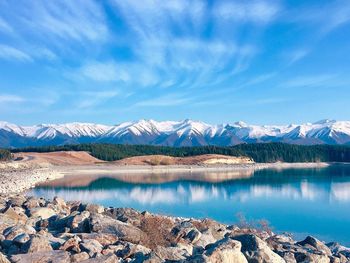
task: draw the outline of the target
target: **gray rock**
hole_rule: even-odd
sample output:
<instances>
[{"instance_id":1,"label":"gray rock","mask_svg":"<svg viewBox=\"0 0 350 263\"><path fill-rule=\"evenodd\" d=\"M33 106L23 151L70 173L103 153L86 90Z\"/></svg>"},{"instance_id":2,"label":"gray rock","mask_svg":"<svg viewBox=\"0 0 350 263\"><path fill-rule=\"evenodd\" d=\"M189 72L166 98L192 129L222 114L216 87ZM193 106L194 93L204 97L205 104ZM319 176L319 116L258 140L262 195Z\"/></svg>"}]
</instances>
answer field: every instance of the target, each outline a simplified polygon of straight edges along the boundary
<instances>
[{"instance_id":1,"label":"gray rock","mask_svg":"<svg viewBox=\"0 0 350 263\"><path fill-rule=\"evenodd\" d=\"M302 252L299 252L295 253L295 258L298 263L330 263L330 258L326 255L322 254L318 254L310 253L306 251Z\"/></svg>"},{"instance_id":2,"label":"gray rock","mask_svg":"<svg viewBox=\"0 0 350 263\"><path fill-rule=\"evenodd\" d=\"M188 257L190 256L186 250L176 247L168 247L158 246L154 249L154 253L159 257L162 259L167 260L185 260L187 256Z\"/></svg>"},{"instance_id":3,"label":"gray rock","mask_svg":"<svg viewBox=\"0 0 350 263\"><path fill-rule=\"evenodd\" d=\"M87 240L84 242L80 243L80 247L81 251L85 251L86 252L92 257L97 253L101 253L103 247L98 241L94 240Z\"/></svg>"},{"instance_id":4,"label":"gray rock","mask_svg":"<svg viewBox=\"0 0 350 263\"><path fill-rule=\"evenodd\" d=\"M43 252L52 250L52 248L47 238L43 236L39 235L33 235L30 239L30 240L25 243L22 247L22 251L26 253Z\"/></svg>"},{"instance_id":5,"label":"gray rock","mask_svg":"<svg viewBox=\"0 0 350 263\"><path fill-rule=\"evenodd\" d=\"M346 257L349 258L350 258L350 248L343 246L336 242L333 242L326 244L329 249L330 249L332 254L334 255L338 255L341 254Z\"/></svg>"},{"instance_id":6,"label":"gray rock","mask_svg":"<svg viewBox=\"0 0 350 263\"><path fill-rule=\"evenodd\" d=\"M91 258L87 260L81 261L83 263L118 263L122 261L115 255L104 255L96 258Z\"/></svg>"},{"instance_id":7,"label":"gray rock","mask_svg":"<svg viewBox=\"0 0 350 263\"><path fill-rule=\"evenodd\" d=\"M38 252L23 254L13 255L10 260L14 263L44 263L68 263L70 262L70 258L69 253L68 253L64 251L56 250L54 251Z\"/></svg>"},{"instance_id":8,"label":"gray rock","mask_svg":"<svg viewBox=\"0 0 350 263\"><path fill-rule=\"evenodd\" d=\"M200 239L202 235L201 232L200 232L195 228L192 229L186 234L184 238L188 240L189 240L190 243L196 243Z\"/></svg>"},{"instance_id":9,"label":"gray rock","mask_svg":"<svg viewBox=\"0 0 350 263\"><path fill-rule=\"evenodd\" d=\"M241 251L241 244L239 241L228 238L223 238L225 239L220 240L213 244L207 246L204 254L207 256L203 258L204 262L212 262L233 263L246 263L248 262L246 258L244 256Z\"/></svg>"},{"instance_id":10,"label":"gray rock","mask_svg":"<svg viewBox=\"0 0 350 263\"><path fill-rule=\"evenodd\" d=\"M72 215L68 217L67 223L67 227L69 227L71 231L77 233L88 232L90 229L89 220L90 214L88 211L84 211L80 213L75 213Z\"/></svg>"},{"instance_id":11,"label":"gray rock","mask_svg":"<svg viewBox=\"0 0 350 263\"><path fill-rule=\"evenodd\" d=\"M304 246L308 245L311 246L318 251L319 251L326 255L330 255L332 254L330 249L322 242L311 236L307 236L303 241L296 243L299 245Z\"/></svg>"},{"instance_id":12,"label":"gray rock","mask_svg":"<svg viewBox=\"0 0 350 263\"><path fill-rule=\"evenodd\" d=\"M71 256L71 262L80 262L86 260L90 258L89 254L86 252L80 252L82 253L78 253Z\"/></svg>"},{"instance_id":13,"label":"gray rock","mask_svg":"<svg viewBox=\"0 0 350 263\"><path fill-rule=\"evenodd\" d=\"M89 240L97 240L101 245L105 246L113 244L117 242L118 240L118 236L114 234L102 233L82 233L77 235L84 241Z\"/></svg>"},{"instance_id":14,"label":"gray rock","mask_svg":"<svg viewBox=\"0 0 350 263\"><path fill-rule=\"evenodd\" d=\"M53 209L45 207L35 207L29 210L29 212L30 216L36 218L47 219L56 215L56 213Z\"/></svg>"},{"instance_id":15,"label":"gray rock","mask_svg":"<svg viewBox=\"0 0 350 263\"><path fill-rule=\"evenodd\" d=\"M139 229L131 225L109 217L103 216L99 214L93 214L90 219L90 225L92 232L112 234L116 235L119 239L131 242L132 243L139 243L146 235Z\"/></svg>"},{"instance_id":16,"label":"gray rock","mask_svg":"<svg viewBox=\"0 0 350 263\"><path fill-rule=\"evenodd\" d=\"M17 235L13 240L14 243L18 245L22 245L28 241L30 240L30 236L26 233L22 233L22 234Z\"/></svg>"},{"instance_id":17,"label":"gray rock","mask_svg":"<svg viewBox=\"0 0 350 263\"><path fill-rule=\"evenodd\" d=\"M237 236L232 237L232 238L241 242L242 246L242 251L245 257L247 258L248 262L272 263L284 263L285 261L284 259L270 249L266 243L258 237L252 234L245 234Z\"/></svg>"},{"instance_id":18,"label":"gray rock","mask_svg":"<svg viewBox=\"0 0 350 263\"><path fill-rule=\"evenodd\" d=\"M36 231L32 226L19 224L12 227L8 228L3 231L3 233L6 239L11 240L13 239L17 236L24 233L29 235L31 234L35 234L36 232Z\"/></svg>"}]
</instances>

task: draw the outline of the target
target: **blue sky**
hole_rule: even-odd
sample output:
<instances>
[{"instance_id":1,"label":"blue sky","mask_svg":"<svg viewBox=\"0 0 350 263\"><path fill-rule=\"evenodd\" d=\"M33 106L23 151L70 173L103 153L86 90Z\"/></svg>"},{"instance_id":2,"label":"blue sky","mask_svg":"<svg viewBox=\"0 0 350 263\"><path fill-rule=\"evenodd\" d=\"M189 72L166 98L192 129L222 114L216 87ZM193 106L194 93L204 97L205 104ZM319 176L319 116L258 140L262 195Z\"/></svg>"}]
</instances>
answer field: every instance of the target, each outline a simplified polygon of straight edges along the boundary
<instances>
[{"instance_id":1,"label":"blue sky","mask_svg":"<svg viewBox=\"0 0 350 263\"><path fill-rule=\"evenodd\" d=\"M259 124L277 124L311 122L326 118L345 120L350 120L350 1L310 0L306 1L288 0L230 0L148 0L72 1L68 0L52 1L12 1L0 0L0 119L20 124L55 123L78 121L112 124L136 119L177 120L188 118L214 123L231 122L239 120Z\"/></svg>"}]
</instances>

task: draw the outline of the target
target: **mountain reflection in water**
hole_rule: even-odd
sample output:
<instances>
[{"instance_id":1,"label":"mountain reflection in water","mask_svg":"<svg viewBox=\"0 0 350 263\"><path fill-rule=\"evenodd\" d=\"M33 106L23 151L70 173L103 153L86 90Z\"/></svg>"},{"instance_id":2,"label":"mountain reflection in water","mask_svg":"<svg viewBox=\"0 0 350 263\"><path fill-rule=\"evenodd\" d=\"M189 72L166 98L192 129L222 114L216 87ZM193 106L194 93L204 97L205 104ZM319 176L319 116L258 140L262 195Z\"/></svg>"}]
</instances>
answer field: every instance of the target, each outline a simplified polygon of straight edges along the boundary
<instances>
[{"instance_id":1,"label":"mountain reflection in water","mask_svg":"<svg viewBox=\"0 0 350 263\"><path fill-rule=\"evenodd\" d=\"M334 240L350 245L350 212L350 166L344 165L336 165L327 168L319 169L302 169L246 171L239 172L179 174L137 175L125 175L109 177L92 176L88 178L79 176L61 179L37 187L28 194L50 198L60 196L67 200L82 200L86 202L100 203L106 206L123 207L132 207L136 209L177 216L194 217L200 218L207 217L226 223L232 223L236 220L235 215L239 212L244 213L248 219L267 219L277 231L286 231L299 235L312 234L327 241Z\"/></svg>"}]
</instances>

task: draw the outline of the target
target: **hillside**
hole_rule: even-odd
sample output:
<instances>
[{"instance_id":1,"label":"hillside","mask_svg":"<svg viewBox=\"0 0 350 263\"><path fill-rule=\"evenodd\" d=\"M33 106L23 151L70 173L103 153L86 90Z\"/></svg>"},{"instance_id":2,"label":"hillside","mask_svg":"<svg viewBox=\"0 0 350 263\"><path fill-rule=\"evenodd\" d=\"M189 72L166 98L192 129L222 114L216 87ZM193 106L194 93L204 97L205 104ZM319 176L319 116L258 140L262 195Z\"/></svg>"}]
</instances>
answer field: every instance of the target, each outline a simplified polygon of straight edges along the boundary
<instances>
[{"instance_id":1,"label":"hillside","mask_svg":"<svg viewBox=\"0 0 350 263\"><path fill-rule=\"evenodd\" d=\"M252 125L241 122L236 122L232 124L223 124L211 125L203 122L190 120L176 121L165 121L159 122L152 120L141 120L133 122L127 122L111 126L89 123L45 124L30 126L22 126L5 122L0 122L0 147L5 148L11 148L33 146L62 145L67 144L92 143L129 144L137 144L167 146L181 147L188 146L203 146L208 145L227 146L231 146L243 143L255 143L278 142L305 145L327 144L334 145L350 145L350 121L345 121L325 120L313 123L282 125Z\"/></svg>"},{"instance_id":2,"label":"hillside","mask_svg":"<svg viewBox=\"0 0 350 263\"><path fill-rule=\"evenodd\" d=\"M215 154L240 157L241 156L250 158L256 162L346 162L350 162L350 146L322 145L315 145L311 146L295 145L279 143L258 143L256 144L244 144L228 147L209 146L187 147L171 147L143 145L126 145L104 144L86 144L40 147L32 147L13 149L12 152L46 152L69 151L86 151L96 158L106 161L114 161L129 157L149 155L165 155L175 157L182 157L203 155L210 154Z\"/></svg>"}]
</instances>

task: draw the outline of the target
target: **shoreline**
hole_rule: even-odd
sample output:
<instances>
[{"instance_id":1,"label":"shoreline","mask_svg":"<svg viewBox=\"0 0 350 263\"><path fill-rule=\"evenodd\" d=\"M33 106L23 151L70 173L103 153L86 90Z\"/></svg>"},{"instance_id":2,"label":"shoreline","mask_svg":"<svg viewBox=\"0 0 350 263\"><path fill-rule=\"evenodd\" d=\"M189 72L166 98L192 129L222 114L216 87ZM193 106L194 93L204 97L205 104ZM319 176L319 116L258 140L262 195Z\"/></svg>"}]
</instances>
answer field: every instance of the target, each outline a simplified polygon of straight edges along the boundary
<instances>
[{"instance_id":1,"label":"shoreline","mask_svg":"<svg viewBox=\"0 0 350 263\"><path fill-rule=\"evenodd\" d=\"M325 163L263 163L237 164L183 165L159 165L155 166L149 165L117 165L110 163L103 163L80 165L54 165L47 163L34 163L30 161L13 161L0 163L0 194L9 194L22 193L40 184L65 177L74 177L75 175L84 176L109 176L126 174L124 175L136 174L140 175L145 174L178 174L182 173L186 174L199 173L218 173L232 172L241 173L252 172L264 169L274 169L278 170L285 169L301 169L324 168L333 164Z\"/></svg>"},{"instance_id":2,"label":"shoreline","mask_svg":"<svg viewBox=\"0 0 350 263\"><path fill-rule=\"evenodd\" d=\"M210 219L200 219L175 217L152 214L146 211L140 212L131 208L107 208L100 205L86 204L80 201L65 202L63 199L56 197L51 200L40 198L17 195L10 197L4 197L0 195L0 230L1 234L0 247L0 261L5 263L16 262L49 262L54 263L87 262L153 262L157 263L166 262L188 263L193 262L220 262L224 263L273 262L279 263L294 262L350 262L350 249L335 242L325 243L311 236L307 236L304 240L298 242L287 234L274 234L267 224L262 223L258 226L253 226L242 222L238 225L226 225Z\"/></svg>"}]
</instances>

